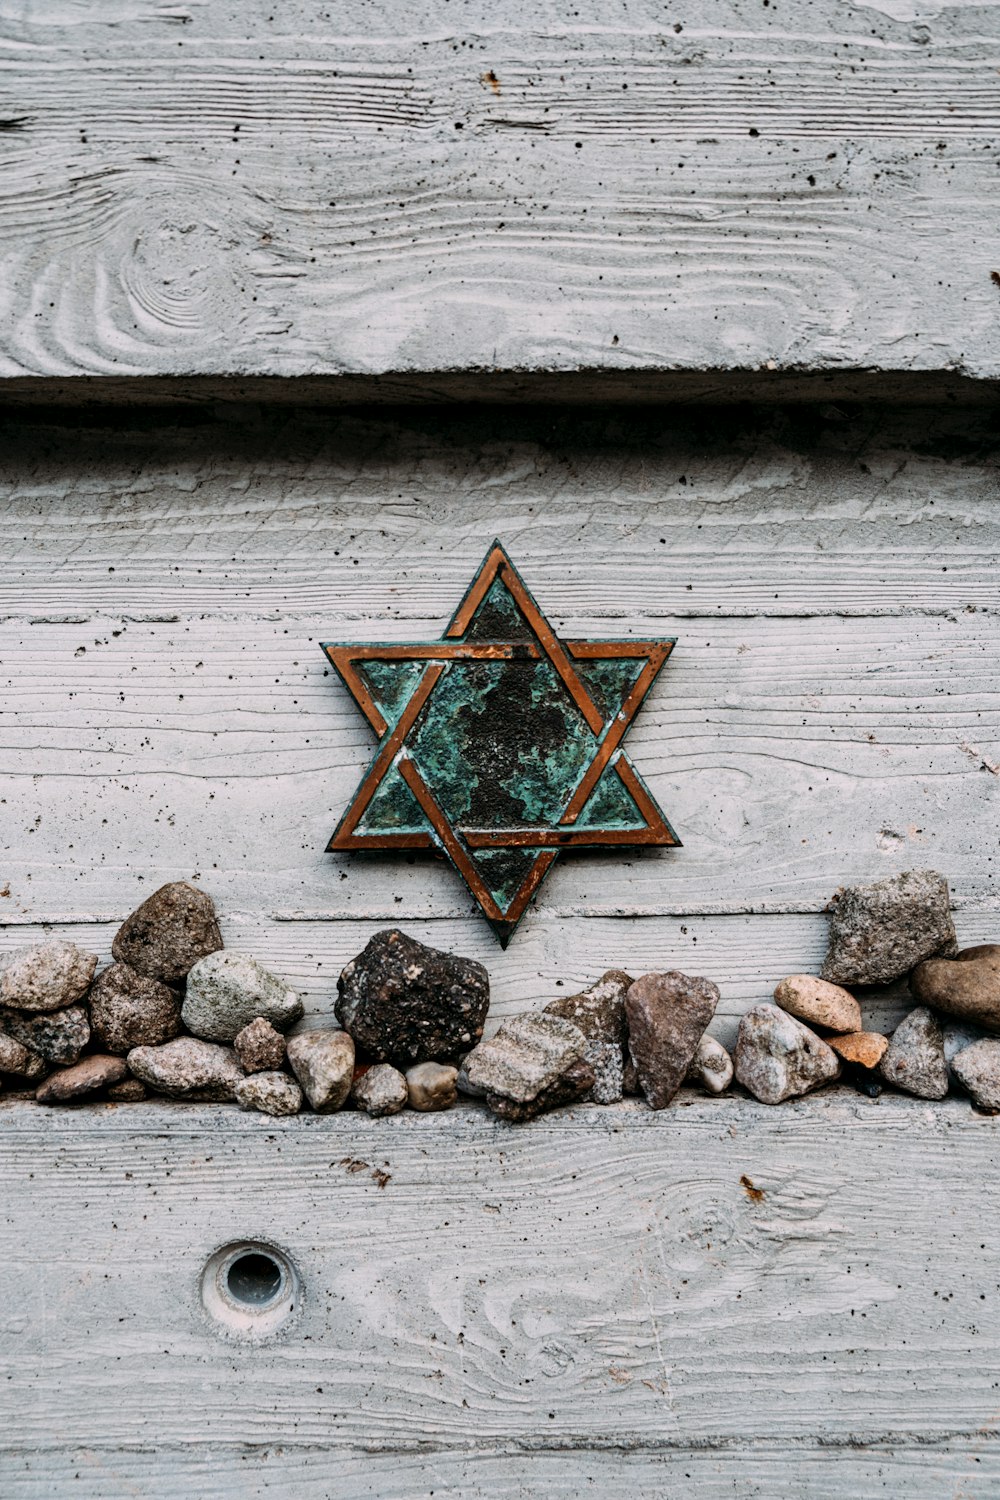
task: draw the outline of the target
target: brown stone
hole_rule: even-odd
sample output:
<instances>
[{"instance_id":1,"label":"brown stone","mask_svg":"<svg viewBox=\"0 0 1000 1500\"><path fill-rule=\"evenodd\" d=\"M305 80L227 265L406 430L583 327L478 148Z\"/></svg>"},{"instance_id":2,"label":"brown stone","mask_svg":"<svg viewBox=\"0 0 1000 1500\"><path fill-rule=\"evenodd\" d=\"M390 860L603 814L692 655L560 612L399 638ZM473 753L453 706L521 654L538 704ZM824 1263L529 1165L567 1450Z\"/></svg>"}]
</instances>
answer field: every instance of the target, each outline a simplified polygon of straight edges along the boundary
<instances>
[{"instance_id":1,"label":"brown stone","mask_svg":"<svg viewBox=\"0 0 1000 1500\"><path fill-rule=\"evenodd\" d=\"M123 1056L134 1047L142 1045L158 1045L175 1037L180 1030L181 1006L178 994L159 980L140 974L126 964L118 962L103 971L94 983L89 997L91 1024L94 1039L104 1051Z\"/></svg>"},{"instance_id":2,"label":"brown stone","mask_svg":"<svg viewBox=\"0 0 1000 1500\"><path fill-rule=\"evenodd\" d=\"M889 1047L889 1041L886 1036L873 1032L859 1031L850 1034L828 1037L827 1042L831 1049L843 1060L866 1069L876 1068Z\"/></svg>"},{"instance_id":3,"label":"brown stone","mask_svg":"<svg viewBox=\"0 0 1000 1500\"><path fill-rule=\"evenodd\" d=\"M565 1072L530 1100L520 1101L507 1096L490 1092L486 1093L486 1103L494 1114L511 1122L527 1121L553 1109L581 1100L594 1087L595 1075L592 1065L581 1057L570 1065Z\"/></svg>"},{"instance_id":4,"label":"brown stone","mask_svg":"<svg viewBox=\"0 0 1000 1500\"><path fill-rule=\"evenodd\" d=\"M281 1069L287 1049L285 1037L265 1018L259 1016L237 1033L233 1045L241 1066L247 1074Z\"/></svg>"},{"instance_id":5,"label":"brown stone","mask_svg":"<svg viewBox=\"0 0 1000 1500\"><path fill-rule=\"evenodd\" d=\"M415 1065L405 1073L409 1107L422 1113L451 1109L457 1101L457 1087L456 1083L458 1071L454 1066L430 1062Z\"/></svg>"},{"instance_id":6,"label":"brown stone","mask_svg":"<svg viewBox=\"0 0 1000 1500\"><path fill-rule=\"evenodd\" d=\"M145 1086L138 1078L126 1078L125 1080L109 1088L107 1094L108 1100L117 1103L134 1103L144 1101L147 1097L147 1090Z\"/></svg>"},{"instance_id":7,"label":"brown stone","mask_svg":"<svg viewBox=\"0 0 1000 1500\"><path fill-rule=\"evenodd\" d=\"M36 1091L35 1098L38 1103L47 1105L69 1103L121 1082L127 1075L126 1063L121 1057L94 1053L75 1065L52 1074Z\"/></svg>"},{"instance_id":8,"label":"brown stone","mask_svg":"<svg viewBox=\"0 0 1000 1500\"><path fill-rule=\"evenodd\" d=\"M984 944L962 950L953 958L936 958L920 964L910 977L910 988L914 998L922 1004L972 1023L992 1032L1000 1032L1000 944Z\"/></svg>"},{"instance_id":9,"label":"brown stone","mask_svg":"<svg viewBox=\"0 0 1000 1500\"><path fill-rule=\"evenodd\" d=\"M699 1042L713 1016L720 997L718 989L710 980L671 971L647 974L634 982L626 992L625 1003L630 1051L645 1098L653 1109L661 1109L667 1105L679 1089L695 1056Z\"/></svg>"},{"instance_id":10,"label":"brown stone","mask_svg":"<svg viewBox=\"0 0 1000 1500\"><path fill-rule=\"evenodd\" d=\"M774 999L780 1007L808 1024L825 1028L839 1033L860 1032L863 1024L859 1003L848 991L833 983L805 974L797 974L784 979L775 988Z\"/></svg>"},{"instance_id":11,"label":"brown stone","mask_svg":"<svg viewBox=\"0 0 1000 1500\"><path fill-rule=\"evenodd\" d=\"M0 1073L24 1076L32 1069L31 1059L38 1056L32 1053L21 1043L4 1033L0 1033Z\"/></svg>"},{"instance_id":12,"label":"brown stone","mask_svg":"<svg viewBox=\"0 0 1000 1500\"><path fill-rule=\"evenodd\" d=\"M211 953L223 949L223 943L213 903L208 895L187 882L180 881L165 885L155 892L126 919L113 941L112 952L115 959L143 975L175 985L184 979L195 962Z\"/></svg>"}]
</instances>

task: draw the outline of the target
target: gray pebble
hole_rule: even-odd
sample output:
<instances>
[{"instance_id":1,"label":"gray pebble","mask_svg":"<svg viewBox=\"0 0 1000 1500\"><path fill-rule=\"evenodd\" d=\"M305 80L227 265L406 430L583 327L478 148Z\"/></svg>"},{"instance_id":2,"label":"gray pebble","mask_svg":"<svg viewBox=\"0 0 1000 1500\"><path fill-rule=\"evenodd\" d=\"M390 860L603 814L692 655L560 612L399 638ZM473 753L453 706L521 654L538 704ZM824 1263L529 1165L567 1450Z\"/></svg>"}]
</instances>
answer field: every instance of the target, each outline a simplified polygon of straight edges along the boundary
<instances>
[{"instance_id":1,"label":"gray pebble","mask_svg":"<svg viewBox=\"0 0 1000 1500\"><path fill-rule=\"evenodd\" d=\"M374 1118L395 1115L404 1109L407 1103L408 1094L406 1078L398 1069L387 1063L375 1063L359 1076L352 1087L351 1096L356 1107Z\"/></svg>"},{"instance_id":2,"label":"gray pebble","mask_svg":"<svg viewBox=\"0 0 1000 1500\"><path fill-rule=\"evenodd\" d=\"M236 1089L244 1077L232 1049L184 1035L157 1047L141 1046L130 1051L127 1059L129 1070L154 1091L173 1097L212 1101L235 1099Z\"/></svg>"},{"instance_id":3,"label":"gray pebble","mask_svg":"<svg viewBox=\"0 0 1000 1500\"><path fill-rule=\"evenodd\" d=\"M0 1024L4 1032L51 1064L62 1066L75 1065L90 1039L90 1027L86 1010L82 1006L74 1005L63 1010L29 1016L13 1011L0 1013Z\"/></svg>"},{"instance_id":4,"label":"gray pebble","mask_svg":"<svg viewBox=\"0 0 1000 1500\"><path fill-rule=\"evenodd\" d=\"M94 982L89 998L91 1028L96 1042L104 1052L124 1055L134 1047L142 1045L160 1045L179 1034L181 1022L181 1001L177 993L160 981L140 974L124 963L115 963L101 973Z\"/></svg>"},{"instance_id":5,"label":"gray pebble","mask_svg":"<svg viewBox=\"0 0 1000 1500\"><path fill-rule=\"evenodd\" d=\"M285 1030L303 1015L301 998L290 986L247 955L228 952L215 952L196 962L189 971L182 1013L183 1024L195 1035L208 1040L230 1042L253 1020L262 1017L279 1030Z\"/></svg>"},{"instance_id":6,"label":"gray pebble","mask_svg":"<svg viewBox=\"0 0 1000 1500\"><path fill-rule=\"evenodd\" d=\"M240 1107L245 1110L254 1110L272 1116L287 1116L296 1114L302 1109L303 1095L298 1084L283 1071L261 1071L243 1078L236 1086L235 1098Z\"/></svg>"},{"instance_id":7,"label":"gray pebble","mask_svg":"<svg viewBox=\"0 0 1000 1500\"><path fill-rule=\"evenodd\" d=\"M124 922L113 940L112 957L142 974L173 985L182 981L197 960L224 947L212 900L204 892L187 882L179 881L164 885L143 902Z\"/></svg>"},{"instance_id":8,"label":"gray pebble","mask_svg":"<svg viewBox=\"0 0 1000 1500\"><path fill-rule=\"evenodd\" d=\"M943 1099L948 1091L948 1070L945 1057L942 1029L936 1017L925 1007L916 1007L900 1024L890 1038L889 1046L879 1066L884 1080L896 1087L923 1098Z\"/></svg>"},{"instance_id":9,"label":"gray pebble","mask_svg":"<svg viewBox=\"0 0 1000 1500\"><path fill-rule=\"evenodd\" d=\"M89 953L69 941L50 940L41 944L16 951L6 964L0 977L0 1004L27 1013L40 1013L56 1011L70 1006L83 997L90 985L97 965L97 955Z\"/></svg>"},{"instance_id":10,"label":"gray pebble","mask_svg":"<svg viewBox=\"0 0 1000 1500\"><path fill-rule=\"evenodd\" d=\"M832 1049L800 1021L775 1005L761 1004L746 1012L741 1018L734 1058L735 1078L761 1102L772 1105L789 1098L800 1096L823 1084L831 1082L840 1076L840 1063Z\"/></svg>"},{"instance_id":11,"label":"gray pebble","mask_svg":"<svg viewBox=\"0 0 1000 1500\"><path fill-rule=\"evenodd\" d=\"M457 1067L433 1062L426 1062L410 1067L405 1076L410 1108L422 1112L433 1112L452 1108L457 1103Z\"/></svg>"},{"instance_id":12,"label":"gray pebble","mask_svg":"<svg viewBox=\"0 0 1000 1500\"><path fill-rule=\"evenodd\" d=\"M992 1038L978 1041L959 1052L953 1059L952 1066L955 1077L968 1092L977 1106L992 1113L1000 1112L1000 1040Z\"/></svg>"},{"instance_id":13,"label":"gray pebble","mask_svg":"<svg viewBox=\"0 0 1000 1500\"><path fill-rule=\"evenodd\" d=\"M837 984L884 984L901 977L930 955L955 952L956 943L947 880L933 870L909 871L874 883L840 889L833 898L828 947L821 978Z\"/></svg>"},{"instance_id":14,"label":"gray pebble","mask_svg":"<svg viewBox=\"0 0 1000 1500\"><path fill-rule=\"evenodd\" d=\"M355 1049L352 1038L344 1031L315 1030L299 1033L287 1041L287 1058L313 1110L320 1113L328 1113L340 1109L348 1098L353 1080Z\"/></svg>"},{"instance_id":15,"label":"gray pebble","mask_svg":"<svg viewBox=\"0 0 1000 1500\"><path fill-rule=\"evenodd\" d=\"M464 1070L471 1084L485 1091L523 1103L532 1100L583 1056L586 1040L582 1032L571 1022L544 1012L526 1012L503 1022L495 1036L479 1044L464 1059Z\"/></svg>"}]
</instances>

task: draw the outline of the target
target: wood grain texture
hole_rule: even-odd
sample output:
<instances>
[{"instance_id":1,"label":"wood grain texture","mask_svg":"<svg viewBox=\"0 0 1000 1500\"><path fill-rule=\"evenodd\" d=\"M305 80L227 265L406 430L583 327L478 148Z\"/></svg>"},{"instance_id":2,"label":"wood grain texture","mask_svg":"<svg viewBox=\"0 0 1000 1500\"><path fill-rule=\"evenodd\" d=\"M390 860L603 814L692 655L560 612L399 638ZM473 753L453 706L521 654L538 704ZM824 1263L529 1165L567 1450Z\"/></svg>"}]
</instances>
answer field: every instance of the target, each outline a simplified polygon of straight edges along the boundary
<instances>
[{"instance_id":1,"label":"wood grain texture","mask_svg":"<svg viewBox=\"0 0 1000 1500\"><path fill-rule=\"evenodd\" d=\"M935 370L995 378L997 290L991 280L998 225L994 154L1000 98L1000 31L993 8L885 1L847 11L832 0L764 7L746 0L663 8L649 0L577 9L468 6L452 18L435 5L339 6L335 14L311 0L271 7L254 0L163 7L157 0L104 0L99 6L27 7L13 1L0 8L0 255L4 377L419 375L426 386L438 371L809 369Z\"/></svg>"},{"instance_id":2,"label":"wood grain texture","mask_svg":"<svg viewBox=\"0 0 1000 1500\"><path fill-rule=\"evenodd\" d=\"M331 1494L351 1494L337 1457L374 1449L373 1493L395 1494L391 1464L402 1461L400 1484L425 1482L437 1453L447 1454L442 1479L475 1460L501 1480L505 1445L518 1456L509 1482L528 1485L530 1457L588 1467L591 1448L630 1454L647 1486L678 1475L678 1459L699 1448L701 1493L717 1495L743 1449L749 1480L761 1485L798 1451L832 1494L879 1473L899 1480L929 1447L928 1475L956 1457L952 1494L984 1495L995 1468L1000 1347L994 1243L999 1124L957 1100L935 1105L888 1095L877 1106L841 1089L774 1109L731 1097L712 1102L689 1094L660 1115L637 1105L563 1111L519 1130L470 1105L453 1114L374 1121L347 1115L276 1121L226 1108L158 1104L51 1111L9 1100L0 1109L4 1140L0 1267L7 1329L1 1352L8 1403L1 1460L18 1493L32 1494L32 1448L45 1446L41 1475L85 1448L83 1492L99 1480L110 1449L126 1449L124 1472L149 1487L149 1449L204 1463L213 1444L272 1454L278 1479L284 1453L300 1469L319 1445L329 1454ZM294 1259L304 1284L298 1316L271 1343L250 1349L220 1335L199 1304L200 1269L217 1246L246 1237L271 1240Z\"/></svg>"}]
</instances>

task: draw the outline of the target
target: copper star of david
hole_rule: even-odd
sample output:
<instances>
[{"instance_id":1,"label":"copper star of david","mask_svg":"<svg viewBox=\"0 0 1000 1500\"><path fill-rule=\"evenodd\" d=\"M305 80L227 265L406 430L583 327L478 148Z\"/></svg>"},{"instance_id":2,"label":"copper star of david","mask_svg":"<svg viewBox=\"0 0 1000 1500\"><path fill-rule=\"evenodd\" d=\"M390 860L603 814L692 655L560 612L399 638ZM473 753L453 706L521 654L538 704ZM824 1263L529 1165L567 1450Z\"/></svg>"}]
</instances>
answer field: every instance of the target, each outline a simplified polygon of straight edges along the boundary
<instances>
[{"instance_id":1,"label":"copper star of david","mask_svg":"<svg viewBox=\"0 0 1000 1500\"><path fill-rule=\"evenodd\" d=\"M424 644L323 644L324 651L380 739L377 751L327 850L438 849L452 861L504 947L561 849L612 846L679 846L680 842L621 746L627 731L674 645L674 640L559 640L499 542L491 548L440 642Z\"/></svg>"}]
</instances>

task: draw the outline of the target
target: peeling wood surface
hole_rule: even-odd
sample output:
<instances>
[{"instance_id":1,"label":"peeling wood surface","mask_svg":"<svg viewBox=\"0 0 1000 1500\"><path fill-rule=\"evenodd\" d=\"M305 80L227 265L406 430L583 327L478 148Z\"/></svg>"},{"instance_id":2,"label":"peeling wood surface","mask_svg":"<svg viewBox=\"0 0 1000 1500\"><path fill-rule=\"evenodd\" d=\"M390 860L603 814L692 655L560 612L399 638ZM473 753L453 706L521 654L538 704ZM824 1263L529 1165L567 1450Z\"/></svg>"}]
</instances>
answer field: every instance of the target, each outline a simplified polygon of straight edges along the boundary
<instances>
[{"instance_id":1,"label":"peeling wood surface","mask_svg":"<svg viewBox=\"0 0 1000 1500\"><path fill-rule=\"evenodd\" d=\"M664 8L647 0L578 9L469 5L453 16L434 4L324 7L308 0L163 6L156 0L36 6L0 4L0 293L2 377L413 375L432 385L434 371L631 370L758 368L929 370L997 377L996 146L1000 100L1000 22L994 7L888 0L846 9L830 0L769 6L737 0Z\"/></svg>"},{"instance_id":2,"label":"peeling wood surface","mask_svg":"<svg viewBox=\"0 0 1000 1500\"><path fill-rule=\"evenodd\" d=\"M257 1490L303 1475L306 1494L515 1493L562 1493L571 1473L599 1493L611 1456L624 1463L609 1492L657 1495L680 1482L697 1447L692 1494L791 1493L784 1467L801 1461L822 1495L912 1492L985 1498L996 1484L999 1355L995 1253L998 1120L975 1115L964 1101L866 1100L840 1088L775 1110L735 1097L712 1102L689 1094L660 1115L636 1105L563 1111L518 1130L469 1105L454 1114L373 1121L348 1115L275 1121L225 1108L163 1104L50 1111L12 1100L2 1105L4 1198L0 1247L7 1329L2 1351L8 1407L0 1453L5 1495L36 1496L43 1478L82 1470L80 1494L164 1494L149 1454L155 1447L176 1488L221 1450ZM294 1259L304 1283L299 1316L271 1343L252 1350L219 1335L199 1304L200 1268L219 1245L245 1237L272 1240ZM330 1465L320 1492L314 1451L321 1445ZM354 1162L390 1173L384 1188Z\"/></svg>"}]
</instances>

